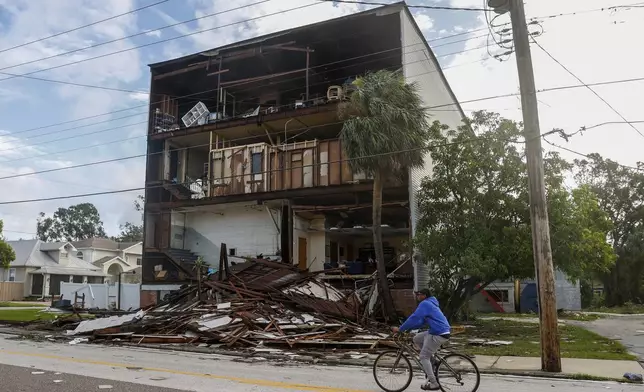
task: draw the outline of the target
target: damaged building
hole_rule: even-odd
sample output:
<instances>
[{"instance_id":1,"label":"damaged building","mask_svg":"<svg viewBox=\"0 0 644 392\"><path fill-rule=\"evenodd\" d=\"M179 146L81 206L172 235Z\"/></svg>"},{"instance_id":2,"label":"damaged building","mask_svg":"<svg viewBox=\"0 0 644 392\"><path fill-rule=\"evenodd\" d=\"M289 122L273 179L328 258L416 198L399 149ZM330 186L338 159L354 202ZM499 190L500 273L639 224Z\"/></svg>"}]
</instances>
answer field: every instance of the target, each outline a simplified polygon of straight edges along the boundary
<instances>
[{"instance_id":1,"label":"damaged building","mask_svg":"<svg viewBox=\"0 0 644 392\"><path fill-rule=\"evenodd\" d=\"M302 270L317 271L345 266L345 274L325 274L320 276L334 285L353 287L376 270L371 228L372 180L362 173L352 171L339 139L342 126L337 107L351 93L352 81L370 71L402 69L407 82L417 81L426 106L441 106L443 110L431 112L432 118L450 126L460 125L463 115L434 55L405 4L395 4L340 18L284 31L165 62L151 65L150 111L145 195L142 306L160 301L167 293L179 289L194 273L194 264L199 256L215 269L219 266L222 242L226 244L228 263L242 262L242 257L261 257L296 265ZM382 223L386 261L394 286L394 296L400 304L411 297L411 288L423 286L428 279L424 265L409 261L409 241L413 236L416 215L415 192L423 178L432 171L428 155L426 167L409 171L405 177L386 179L383 194Z\"/></svg>"}]
</instances>

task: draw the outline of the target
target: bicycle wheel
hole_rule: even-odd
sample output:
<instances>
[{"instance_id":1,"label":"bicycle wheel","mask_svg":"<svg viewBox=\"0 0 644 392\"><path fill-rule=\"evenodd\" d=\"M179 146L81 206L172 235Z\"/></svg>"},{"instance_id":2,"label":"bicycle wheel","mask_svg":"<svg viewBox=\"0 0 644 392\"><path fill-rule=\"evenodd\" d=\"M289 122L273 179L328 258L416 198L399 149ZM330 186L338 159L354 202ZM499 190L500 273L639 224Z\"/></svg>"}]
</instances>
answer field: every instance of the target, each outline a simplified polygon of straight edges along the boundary
<instances>
[{"instance_id":1,"label":"bicycle wheel","mask_svg":"<svg viewBox=\"0 0 644 392\"><path fill-rule=\"evenodd\" d=\"M413 374L411 363L405 354L399 351L386 351L379 355L374 362L373 369L374 378L379 387L386 392L401 392L408 388L412 380Z\"/></svg>"},{"instance_id":2,"label":"bicycle wheel","mask_svg":"<svg viewBox=\"0 0 644 392\"><path fill-rule=\"evenodd\" d=\"M480 384L480 375L479 370L475 363L468 357L460 354L452 353L442 358L437 368L436 377L441 391L446 392L458 391L461 392L476 392Z\"/></svg>"}]
</instances>

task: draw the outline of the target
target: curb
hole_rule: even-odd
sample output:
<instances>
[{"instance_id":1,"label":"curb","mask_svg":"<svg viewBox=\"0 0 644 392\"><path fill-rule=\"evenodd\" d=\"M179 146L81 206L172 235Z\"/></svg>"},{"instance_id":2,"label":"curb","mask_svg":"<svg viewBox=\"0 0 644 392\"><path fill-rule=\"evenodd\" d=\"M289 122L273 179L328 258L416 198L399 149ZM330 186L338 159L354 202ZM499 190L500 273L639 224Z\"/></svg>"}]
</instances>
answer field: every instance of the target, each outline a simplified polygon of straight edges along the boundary
<instances>
[{"instance_id":1,"label":"curb","mask_svg":"<svg viewBox=\"0 0 644 392\"><path fill-rule=\"evenodd\" d=\"M295 357L268 353L244 352L207 347L185 346L125 343L112 342L111 344L101 344L110 347L120 347L141 348L162 351L218 355L230 357L237 361L248 359L252 362L266 361L270 360L285 363L295 363L315 365L364 367L371 368L373 364L372 360L336 358L324 358L322 354L315 353L299 354ZM631 382L627 380L607 377L600 377L583 374L556 374L539 371L529 371L494 369L479 369L480 373L484 375L519 376L547 379L589 381L606 381L627 384L643 384L640 382ZM47 332L39 331L28 332L11 329L0 329L0 334L19 336L27 338L37 335L46 336ZM253 358L260 359L259 361L251 361ZM414 363L413 368L419 371Z\"/></svg>"}]
</instances>

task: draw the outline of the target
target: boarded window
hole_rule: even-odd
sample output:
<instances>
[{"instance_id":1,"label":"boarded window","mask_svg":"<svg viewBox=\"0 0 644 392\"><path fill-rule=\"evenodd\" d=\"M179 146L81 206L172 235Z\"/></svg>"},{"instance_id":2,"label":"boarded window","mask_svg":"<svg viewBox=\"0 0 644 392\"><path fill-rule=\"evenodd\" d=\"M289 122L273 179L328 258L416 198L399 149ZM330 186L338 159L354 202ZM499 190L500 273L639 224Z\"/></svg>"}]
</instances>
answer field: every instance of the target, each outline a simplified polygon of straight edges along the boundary
<instances>
[{"instance_id":1,"label":"boarded window","mask_svg":"<svg viewBox=\"0 0 644 392\"><path fill-rule=\"evenodd\" d=\"M252 153L251 158L251 173L254 174L261 174L262 172L262 153Z\"/></svg>"}]
</instances>

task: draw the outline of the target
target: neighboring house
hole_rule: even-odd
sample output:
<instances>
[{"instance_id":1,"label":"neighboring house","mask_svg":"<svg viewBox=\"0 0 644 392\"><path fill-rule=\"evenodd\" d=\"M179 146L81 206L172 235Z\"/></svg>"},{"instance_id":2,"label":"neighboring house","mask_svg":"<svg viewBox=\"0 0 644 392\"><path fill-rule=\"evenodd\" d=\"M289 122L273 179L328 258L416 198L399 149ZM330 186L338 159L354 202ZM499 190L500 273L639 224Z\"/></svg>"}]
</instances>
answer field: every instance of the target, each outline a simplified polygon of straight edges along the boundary
<instances>
[{"instance_id":1,"label":"neighboring house","mask_svg":"<svg viewBox=\"0 0 644 392\"><path fill-rule=\"evenodd\" d=\"M229 256L279 255L283 261L317 272L328 265L358 260L367 264L374 255L371 230L372 180L351 170L338 137L343 125L338 116L338 105L352 88L351 81L369 71L402 69L407 82L416 82L425 106L444 108L431 112L432 119L453 127L462 125L463 113L418 25L406 5L399 3L356 14L260 37L150 66L151 78L144 217L142 306L158 301L169 291L176 290L194 274L194 261L200 256L211 265L218 268L221 242L226 244ZM424 167L385 180L382 216L386 261L394 265L408 249L406 245L415 232L418 211L416 193L423 178L432 172L429 152ZM425 264L413 262L394 282L396 289L405 289L405 295L393 295L409 300L412 287L425 287L429 276Z\"/></svg>"},{"instance_id":2,"label":"neighboring house","mask_svg":"<svg viewBox=\"0 0 644 392\"><path fill-rule=\"evenodd\" d=\"M535 280L527 279L519 282L519 296L515 294L516 287L514 282L495 282L491 284L484 290L473 297L470 303L470 308L472 311L485 313L493 312L508 313L515 313L517 304L522 312L538 312L538 307L537 290ZM571 282L562 271L555 270L555 281L557 309L569 311L581 311L581 289L579 281Z\"/></svg>"},{"instance_id":3,"label":"neighboring house","mask_svg":"<svg viewBox=\"0 0 644 392\"><path fill-rule=\"evenodd\" d=\"M11 263L9 269L5 271L0 268L0 275L5 281L20 282L24 284L24 297L32 296L43 297L60 294L60 282L87 283L102 283L106 275L101 268L76 257L77 250L70 242L59 242L47 243L36 239L32 240L6 241L14 249L16 256L15 260Z\"/></svg>"},{"instance_id":4,"label":"neighboring house","mask_svg":"<svg viewBox=\"0 0 644 392\"><path fill-rule=\"evenodd\" d=\"M140 267L142 264L142 242L118 242L105 238L92 238L84 240L72 242L76 250L75 257L81 259L100 267L107 276L106 281L110 283L117 283L119 278L119 274L126 272L132 272L132 274L123 274L122 279L123 283L129 283L140 282Z\"/></svg>"}]
</instances>

